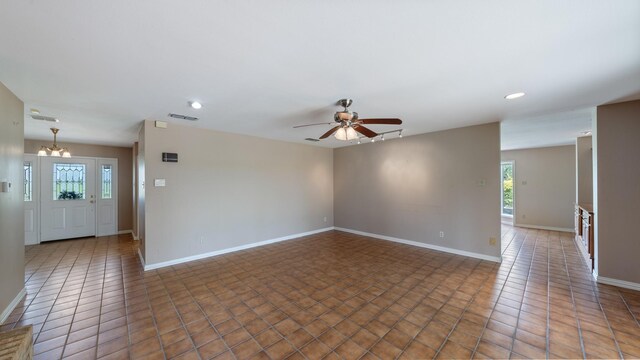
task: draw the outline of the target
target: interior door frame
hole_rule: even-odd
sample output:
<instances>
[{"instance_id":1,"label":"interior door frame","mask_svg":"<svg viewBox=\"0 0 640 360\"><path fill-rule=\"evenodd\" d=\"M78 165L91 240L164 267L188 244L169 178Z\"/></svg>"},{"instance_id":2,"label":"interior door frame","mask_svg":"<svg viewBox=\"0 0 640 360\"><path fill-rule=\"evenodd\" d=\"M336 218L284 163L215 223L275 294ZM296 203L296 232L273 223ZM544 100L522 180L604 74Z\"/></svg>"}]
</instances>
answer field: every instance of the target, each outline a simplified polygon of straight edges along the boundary
<instances>
[{"instance_id":1,"label":"interior door frame","mask_svg":"<svg viewBox=\"0 0 640 360\"><path fill-rule=\"evenodd\" d=\"M95 237L98 237L98 220L99 208L97 205L99 200L97 195L100 188L100 181L101 177L99 164L101 160L106 160L113 161L116 166L115 176L112 179L114 185L112 191L114 195L115 211L114 219L115 227L115 232L112 234L100 236L118 235L118 211L119 197L118 180L117 175L119 170L118 167L118 159L116 158L81 156L72 156L71 158L94 160L96 161L95 171L96 211L94 211L95 221ZM35 161L33 162L34 170L32 174L32 194L34 202L37 194L37 211L38 221L37 242L35 243L30 242L29 244L25 243L25 245L33 245L41 243L42 235L42 212L40 188L41 183L42 165L41 157L34 154L25 153L23 157L23 164L26 156L35 157ZM37 172L38 177L34 178ZM35 184L37 184L37 191Z\"/></svg>"}]
</instances>

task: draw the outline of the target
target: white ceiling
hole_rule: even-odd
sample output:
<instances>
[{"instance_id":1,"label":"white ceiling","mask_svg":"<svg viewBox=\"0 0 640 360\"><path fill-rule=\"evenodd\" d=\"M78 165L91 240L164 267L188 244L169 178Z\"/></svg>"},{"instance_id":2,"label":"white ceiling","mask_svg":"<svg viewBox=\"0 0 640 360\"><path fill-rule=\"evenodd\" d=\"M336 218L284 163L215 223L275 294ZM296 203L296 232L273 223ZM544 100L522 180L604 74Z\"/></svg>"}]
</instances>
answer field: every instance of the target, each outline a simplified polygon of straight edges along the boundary
<instances>
[{"instance_id":1,"label":"white ceiling","mask_svg":"<svg viewBox=\"0 0 640 360\"><path fill-rule=\"evenodd\" d=\"M541 114L556 114L640 95L640 2L635 0L505 1L269 0L136 0L84 1L5 0L0 3L0 80L25 102L26 109L38 108L42 114L60 117L61 141L129 145L135 140L137 126L142 119L166 120L170 111L202 118L191 126L298 142L307 137L317 137L330 126L291 129L296 124L331 121L336 99L351 97L361 117L402 117L406 135L508 119L519 119L527 125ZM25 133L28 138L50 139L49 124L26 118ZM524 90L528 96L511 102L503 99L504 94ZM187 100L200 100L205 107L198 112L187 107ZM316 144L333 148L346 144L331 138ZM373 130L393 129L381 125Z\"/></svg>"},{"instance_id":2,"label":"white ceiling","mask_svg":"<svg viewBox=\"0 0 640 360\"><path fill-rule=\"evenodd\" d=\"M507 150L553 146L575 144L576 138L587 135L585 133L592 130L592 121L595 112L595 108L587 108L583 109L529 117L521 117L510 119L506 119L501 122L501 150Z\"/></svg>"}]
</instances>

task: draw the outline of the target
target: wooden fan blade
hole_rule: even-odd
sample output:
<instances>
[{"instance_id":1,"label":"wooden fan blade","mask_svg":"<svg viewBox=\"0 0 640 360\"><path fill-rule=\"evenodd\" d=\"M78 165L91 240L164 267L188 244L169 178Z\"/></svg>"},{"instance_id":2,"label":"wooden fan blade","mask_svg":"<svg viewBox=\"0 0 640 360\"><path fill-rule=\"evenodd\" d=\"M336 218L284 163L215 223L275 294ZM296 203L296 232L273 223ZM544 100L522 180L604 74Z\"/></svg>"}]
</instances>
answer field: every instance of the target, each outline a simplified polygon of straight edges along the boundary
<instances>
[{"instance_id":1,"label":"wooden fan blade","mask_svg":"<svg viewBox=\"0 0 640 360\"><path fill-rule=\"evenodd\" d=\"M319 139L324 139L331 135L342 126L340 125L338 126L336 126L319 137Z\"/></svg>"},{"instance_id":2,"label":"wooden fan blade","mask_svg":"<svg viewBox=\"0 0 640 360\"><path fill-rule=\"evenodd\" d=\"M316 123L300 125L295 126L292 128L298 128L311 126L322 125L326 125L335 124L332 122L327 122L325 123Z\"/></svg>"},{"instance_id":3,"label":"wooden fan blade","mask_svg":"<svg viewBox=\"0 0 640 360\"><path fill-rule=\"evenodd\" d=\"M359 125L354 125L353 128L358 132L370 138L376 137L378 134L371 130L363 126Z\"/></svg>"},{"instance_id":4,"label":"wooden fan blade","mask_svg":"<svg viewBox=\"0 0 640 360\"><path fill-rule=\"evenodd\" d=\"M373 119L361 119L357 122L363 124L387 124L398 125L402 124L402 120L395 118L375 118Z\"/></svg>"}]
</instances>

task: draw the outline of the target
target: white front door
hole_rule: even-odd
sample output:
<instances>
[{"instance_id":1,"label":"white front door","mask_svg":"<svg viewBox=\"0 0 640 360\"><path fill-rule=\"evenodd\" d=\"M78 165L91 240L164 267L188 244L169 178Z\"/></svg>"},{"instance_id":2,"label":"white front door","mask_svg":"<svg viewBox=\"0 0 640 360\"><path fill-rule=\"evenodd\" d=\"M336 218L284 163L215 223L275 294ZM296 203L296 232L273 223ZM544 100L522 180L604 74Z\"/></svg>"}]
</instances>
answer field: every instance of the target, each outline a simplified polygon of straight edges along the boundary
<instances>
[{"instance_id":1,"label":"white front door","mask_svg":"<svg viewBox=\"0 0 640 360\"><path fill-rule=\"evenodd\" d=\"M95 236L96 232L95 193L96 159L76 158L44 157L41 160L41 241L64 239L91 236Z\"/></svg>"}]
</instances>

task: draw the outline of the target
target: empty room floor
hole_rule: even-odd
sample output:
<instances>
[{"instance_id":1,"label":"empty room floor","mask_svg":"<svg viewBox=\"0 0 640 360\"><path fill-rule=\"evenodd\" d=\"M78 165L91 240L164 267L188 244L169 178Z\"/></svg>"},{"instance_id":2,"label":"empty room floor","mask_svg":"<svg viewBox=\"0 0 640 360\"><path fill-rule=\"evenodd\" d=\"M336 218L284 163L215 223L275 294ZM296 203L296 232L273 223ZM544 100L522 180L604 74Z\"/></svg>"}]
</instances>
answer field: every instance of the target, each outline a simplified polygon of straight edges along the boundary
<instances>
[{"instance_id":1,"label":"empty room floor","mask_svg":"<svg viewBox=\"0 0 640 360\"><path fill-rule=\"evenodd\" d=\"M33 324L36 359L74 358L223 359L265 358L353 359L432 358L603 358L640 357L640 293L594 283L583 264L570 234L505 227L503 231L503 260L500 264L334 231L143 273L137 254L137 244L128 235L56 242L26 247L26 298L0 328L4 330L23 325Z\"/></svg>"}]
</instances>

